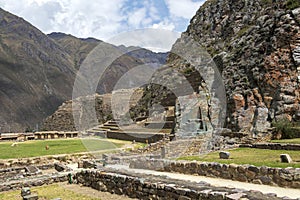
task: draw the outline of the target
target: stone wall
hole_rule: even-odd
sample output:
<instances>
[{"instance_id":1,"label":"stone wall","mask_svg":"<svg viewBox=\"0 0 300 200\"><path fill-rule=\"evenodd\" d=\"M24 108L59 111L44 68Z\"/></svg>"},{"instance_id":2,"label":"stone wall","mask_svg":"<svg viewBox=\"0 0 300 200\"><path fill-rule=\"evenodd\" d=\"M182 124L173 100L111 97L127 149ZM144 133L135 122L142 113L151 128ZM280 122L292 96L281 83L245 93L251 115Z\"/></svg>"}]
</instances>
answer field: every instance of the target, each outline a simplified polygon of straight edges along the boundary
<instances>
[{"instance_id":1,"label":"stone wall","mask_svg":"<svg viewBox=\"0 0 300 200\"><path fill-rule=\"evenodd\" d=\"M60 182L64 182L68 180L68 176L66 172L65 174L63 174L49 175L33 179L24 180L20 180L2 183L0 185L0 192L2 192L12 190L18 190L22 188L23 187L33 187L38 186L47 185Z\"/></svg>"},{"instance_id":2,"label":"stone wall","mask_svg":"<svg viewBox=\"0 0 300 200\"><path fill-rule=\"evenodd\" d=\"M131 161L130 166L132 168L146 169L169 172L175 172L185 174L196 174L202 176L215 177L250 183L270 185L283 187L296 188L300 188L300 168L284 168L286 169L277 168L265 167L267 166L258 167L251 165L222 164L218 163L205 163L193 162L179 161L146 159L137 159Z\"/></svg>"},{"instance_id":3,"label":"stone wall","mask_svg":"<svg viewBox=\"0 0 300 200\"><path fill-rule=\"evenodd\" d=\"M121 131L108 131L107 134L107 138L116 139L122 140L133 141L145 143L148 141L148 143L153 143L159 141L163 139L165 134L155 133L133 133L135 132L129 133L125 133Z\"/></svg>"},{"instance_id":4,"label":"stone wall","mask_svg":"<svg viewBox=\"0 0 300 200\"><path fill-rule=\"evenodd\" d=\"M130 198L145 199L161 199L170 200L168 199L189 200L195 199L207 200L238 199L251 199L264 200L266 199L273 200L282 199L270 194L265 194L255 191L248 191L231 188L217 187L212 186L206 183L200 182L200 183L170 179L164 177L152 176L139 174L117 173L92 170L82 171L76 174L74 178L78 184L82 184L100 191L129 196Z\"/></svg>"},{"instance_id":5,"label":"stone wall","mask_svg":"<svg viewBox=\"0 0 300 200\"><path fill-rule=\"evenodd\" d=\"M294 150L299 151L300 149L300 144L288 144L272 143L262 143L260 144L241 144L239 147L255 148L262 149L280 150Z\"/></svg>"},{"instance_id":6,"label":"stone wall","mask_svg":"<svg viewBox=\"0 0 300 200\"><path fill-rule=\"evenodd\" d=\"M27 165L41 166L52 165L57 162L66 162L74 163L79 161L80 160L88 158L93 158L91 157L93 156L88 153L80 153L76 154L73 154L69 155L65 154L59 155L55 155L36 157L29 158L11 159L0 159L0 169L15 168L29 166Z\"/></svg>"}]
</instances>

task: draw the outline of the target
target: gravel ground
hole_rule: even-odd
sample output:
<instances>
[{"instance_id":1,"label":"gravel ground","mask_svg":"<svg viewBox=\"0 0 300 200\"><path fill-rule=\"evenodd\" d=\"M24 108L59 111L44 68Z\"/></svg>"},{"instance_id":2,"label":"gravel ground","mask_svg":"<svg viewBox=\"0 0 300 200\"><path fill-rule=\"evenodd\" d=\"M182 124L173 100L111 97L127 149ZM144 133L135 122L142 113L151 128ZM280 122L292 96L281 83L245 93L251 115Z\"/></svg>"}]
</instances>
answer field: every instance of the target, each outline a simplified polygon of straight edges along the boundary
<instances>
[{"instance_id":1,"label":"gravel ground","mask_svg":"<svg viewBox=\"0 0 300 200\"><path fill-rule=\"evenodd\" d=\"M129 198L125 196L121 195L112 194L107 192L101 192L97 190L93 189L89 187L87 187L81 186L77 184L72 184L62 183L61 186L67 189L77 193L89 196L94 198L98 198L102 200L132 200L132 198Z\"/></svg>"}]
</instances>

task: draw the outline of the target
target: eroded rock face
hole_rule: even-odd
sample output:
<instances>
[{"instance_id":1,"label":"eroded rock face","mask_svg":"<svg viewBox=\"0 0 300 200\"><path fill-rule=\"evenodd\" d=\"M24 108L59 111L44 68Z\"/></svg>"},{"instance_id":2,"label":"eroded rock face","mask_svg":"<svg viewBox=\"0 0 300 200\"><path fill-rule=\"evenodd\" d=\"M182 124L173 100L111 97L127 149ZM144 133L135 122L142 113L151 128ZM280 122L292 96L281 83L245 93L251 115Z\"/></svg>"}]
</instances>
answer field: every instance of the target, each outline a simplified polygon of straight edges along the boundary
<instances>
[{"instance_id":1,"label":"eroded rock face","mask_svg":"<svg viewBox=\"0 0 300 200\"><path fill-rule=\"evenodd\" d=\"M299 87L300 69L300 8L291 7L288 1L279 0L275 2L258 0L251 1L241 0L237 1L231 0L210 0L205 3L197 12L187 30L183 35L193 36L196 41L203 45L215 60L224 80L227 97L227 119L226 126L236 131L248 132L251 135L266 132L269 127L271 121L286 118L290 120L296 120L299 109L300 91ZM177 63L171 59L170 63Z\"/></svg>"}]
</instances>

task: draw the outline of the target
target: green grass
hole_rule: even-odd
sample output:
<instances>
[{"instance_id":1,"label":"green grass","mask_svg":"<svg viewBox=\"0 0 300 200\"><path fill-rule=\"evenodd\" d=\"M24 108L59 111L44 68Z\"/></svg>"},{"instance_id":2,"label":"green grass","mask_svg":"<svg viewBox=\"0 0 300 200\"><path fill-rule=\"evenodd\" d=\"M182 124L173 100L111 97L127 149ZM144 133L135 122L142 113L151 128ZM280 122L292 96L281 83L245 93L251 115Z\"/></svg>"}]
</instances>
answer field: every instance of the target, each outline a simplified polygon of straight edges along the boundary
<instances>
[{"instance_id":1,"label":"green grass","mask_svg":"<svg viewBox=\"0 0 300 200\"><path fill-rule=\"evenodd\" d=\"M86 195L80 194L67 189L62 187L57 184L52 184L54 185L43 186L30 189L32 193L37 193L39 197L39 199L43 200L48 199L61 198L65 200L94 200L98 199L99 200L99 198L93 198ZM4 192L0 193L0 199L15 200L22 200L22 198L20 194L20 190L18 190L14 191Z\"/></svg>"},{"instance_id":2,"label":"green grass","mask_svg":"<svg viewBox=\"0 0 300 200\"><path fill-rule=\"evenodd\" d=\"M250 148L239 148L237 149L229 150L230 154L230 159L226 160L227 159L219 159L219 152L215 152L211 153L201 156L192 156L182 157L177 160L194 160L206 162L216 162L226 164L232 164L230 163L239 164L249 164L257 166L262 166L277 167L284 168L289 167L300 168L300 151L274 150L256 149ZM280 154L285 154L285 153L289 154L295 163L280 163Z\"/></svg>"},{"instance_id":3,"label":"green grass","mask_svg":"<svg viewBox=\"0 0 300 200\"><path fill-rule=\"evenodd\" d=\"M281 143L296 144L300 144L300 138L297 138L293 139L288 139L276 140L272 140L269 142L276 143Z\"/></svg>"},{"instance_id":4,"label":"green grass","mask_svg":"<svg viewBox=\"0 0 300 200\"><path fill-rule=\"evenodd\" d=\"M297 8L300 7L300 3L299 0L288 0L286 3L288 9L292 10Z\"/></svg>"},{"instance_id":5,"label":"green grass","mask_svg":"<svg viewBox=\"0 0 300 200\"><path fill-rule=\"evenodd\" d=\"M40 156L62 154L66 154L84 152L89 151L110 150L121 147L130 142L124 141L111 140L101 139L62 139L58 140L39 140L22 142L18 142L16 146L12 146L12 142L0 142L0 159L19 158L33 157ZM49 151L44 147L49 146Z\"/></svg>"}]
</instances>

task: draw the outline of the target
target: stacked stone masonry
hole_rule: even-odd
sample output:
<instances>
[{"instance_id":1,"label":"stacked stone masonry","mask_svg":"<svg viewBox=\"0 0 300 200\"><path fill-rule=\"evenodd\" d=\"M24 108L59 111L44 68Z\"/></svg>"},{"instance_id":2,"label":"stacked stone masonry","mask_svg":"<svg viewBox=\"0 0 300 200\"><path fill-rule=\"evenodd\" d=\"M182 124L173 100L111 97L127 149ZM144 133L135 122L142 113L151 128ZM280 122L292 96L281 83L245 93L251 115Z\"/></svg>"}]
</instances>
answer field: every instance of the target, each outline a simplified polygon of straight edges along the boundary
<instances>
[{"instance_id":1,"label":"stacked stone masonry","mask_svg":"<svg viewBox=\"0 0 300 200\"><path fill-rule=\"evenodd\" d=\"M23 180L18 180L9 182L1 183L0 184L0 192L2 192L12 190L19 190L24 187L34 187L38 186L47 185L60 182L65 182L69 179L68 178L67 174L58 174L54 175L45 175L45 176L33 179Z\"/></svg>"},{"instance_id":2,"label":"stacked stone masonry","mask_svg":"<svg viewBox=\"0 0 300 200\"><path fill-rule=\"evenodd\" d=\"M240 145L240 147L255 148L262 149L279 150L292 150L299 151L300 149L300 144L288 144L272 143L262 143L260 144L244 144Z\"/></svg>"},{"instance_id":3,"label":"stacked stone masonry","mask_svg":"<svg viewBox=\"0 0 300 200\"><path fill-rule=\"evenodd\" d=\"M258 167L251 165L222 164L218 163L201 163L197 162L175 161L159 159L137 159L131 161L130 166L132 168L155 170L159 171L180 173L184 174L188 174L220 178L227 179L244 182L276 186L294 188L300 188L300 168L273 168L264 166Z\"/></svg>"},{"instance_id":4,"label":"stacked stone masonry","mask_svg":"<svg viewBox=\"0 0 300 200\"><path fill-rule=\"evenodd\" d=\"M249 199L266 200L264 199L274 200L283 199L275 196L274 194L265 194L255 191L249 191L231 188L219 187L215 187L203 182L199 183L169 179L163 177L153 176L149 177L148 175L136 174L106 172L104 171L89 170L87 171L81 171L74 176L78 184L82 184L85 186L91 187L102 192L109 192L114 194L125 195L131 198L144 199L150 199L157 200L159 199L168 200L172 199L177 200L191 200L195 199L208 200L220 200ZM283 198L288 199L290 198Z\"/></svg>"}]
</instances>

